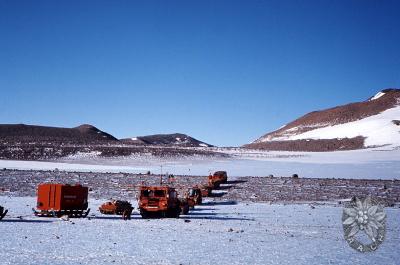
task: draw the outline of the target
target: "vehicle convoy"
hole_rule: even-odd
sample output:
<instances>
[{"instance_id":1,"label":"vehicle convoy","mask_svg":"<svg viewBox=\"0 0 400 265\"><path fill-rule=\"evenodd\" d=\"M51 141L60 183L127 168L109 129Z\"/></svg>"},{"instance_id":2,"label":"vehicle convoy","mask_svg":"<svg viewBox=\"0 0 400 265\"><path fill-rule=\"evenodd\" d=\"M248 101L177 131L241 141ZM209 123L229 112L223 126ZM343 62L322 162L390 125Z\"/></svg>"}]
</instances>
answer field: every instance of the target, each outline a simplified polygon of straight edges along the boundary
<instances>
[{"instance_id":1,"label":"vehicle convoy","mask_svg":"<svg viewBox=\"0 0 400 265\"><path fill-rule=\"evenodd\" d=\"M86 217L90 211L88 208L88 187L85 187L79 184L75 185L61 184L47 183L39 184L37 191L37 210L33 209L35 215L37 216L60 217L64 215L71 217Z\"/></svg>"},{"instance_id":2,"label":"vehicle convoy","mask_svg":"<svg viewBox=\"0 0 400 265\"><path fill-rule=\"evenodd\" d=\"M134 209L131 204L127 201L117 200L113 200L105 203L100 206L99 209L100 213L104 214L117 215L122 215L128 219L130 219L131 214L133 209Z\"/></svg>"},{"instance_id":3,"label":"vehicle convoy","mask_svg":"<svg viewBox=\"0 0 400 265\"><path fill-rule=\"evenodd\" d=\"M222 184L227 182L227 177L228 179L227 172L225 171L216 171L212 176L211 173L208 177L208 182L210 187L217 188Z\"/></svg>"},{"instance_id":4,"label":"vehicle convoy","mask_svg":"<svg viewBox=\"0 0 400 265\"><path fill-rule=\"evenodd\" d=\"M177 191L173 188L168 186L140 186L139 207L140 213L143 218L160 217L166 217L175 218L179 217L181 211L180 202Z\"/></svg>"},{"instance_id":5,"label":"vehicle convoy","mask_svg":"<svg viewBox=\"0 0 400 265\"><path fill-rule=\"evenodd\" d=\"M0 206L0 220L2 220L5 216L7 214L8 210L5 210L4 207Z\"/></svg>"},{"instance_id":6,"label":"vehicle convoy","mask_svg":"<svg viewBox=\"0 0 400 265\"><path fill-rule=\"evenodd\" d=\"M200 188L198 187L193 187L189 189L188 190L185 195L185 197L187 201L190 208L192 208L196 205L198 205L202 203L202 192Z\"/></svg>"}]
</instances>

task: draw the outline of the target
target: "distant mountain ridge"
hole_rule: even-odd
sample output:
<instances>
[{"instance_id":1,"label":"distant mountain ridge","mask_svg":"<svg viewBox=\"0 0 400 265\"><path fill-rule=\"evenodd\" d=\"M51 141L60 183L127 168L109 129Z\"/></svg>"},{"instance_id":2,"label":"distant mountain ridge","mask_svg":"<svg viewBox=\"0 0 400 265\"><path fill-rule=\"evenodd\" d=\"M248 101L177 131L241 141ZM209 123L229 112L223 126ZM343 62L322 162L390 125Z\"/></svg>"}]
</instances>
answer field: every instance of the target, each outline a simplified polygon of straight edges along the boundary
<instances>
[{"instance_id":1,"label":"distant mountain ridge","mask_svg":"<svg viewBox=\"0 0 400 265\"><path fill-rule=\"evenodd\" d=\"M53 127L21 124L2 124L0 127L0 159L25 160L50 160L69 157L95 156L96 157L125 157L140 154L149 154L162 157L169 156L175 157L199 155L214 156L225 156L208 150L198 149L189 149L185 147L204 147L211 146L189 136L182 134L159 135L143 136L136 141L129 139L120 140L113 136L89 124L85 124L72 128Z\"/></svg>"},{"instance_id":2,"label":"distant mountain ridge","mask_svg":"<svg viewBox=\"0 0 400 265\"><path fill-rule=\"evenodd\" d=\"M185 134L177 133L171 134L158 134L145 136L141 136L130 138L120 140L128 144L149 145L173 146L190 147L211 147L212 145L206 143L198 140Z\"/></svg>"},{"instance_id":3,"label":"distant mountain ridge","mask_svg":"<svg viewBox=\"0 0 400 265\"><path fill-rule=\"evenodd\" d=\"M64 144L68 143L73 144L96 144L113 143L143 145L150 145L190 147L211 147L212 145L205 143L187 135L179 133L169 134L159 134L122 139L120 140L110 134L100 130L93 125L85 124L72 128L55 127L34 125L18 124L0 124L0 138L1 142L18 143L57 143Z\"/></svg>"},{"instance_id":4,"label":"distant mountain ridge","mask_svg":"<svg viewBox=\"0 0 400 265\"><path fill-rule=\"evenodd\" d=\"M400 89L391 88L383 90L367 100L362 102L352 103L323 110L311 112L295 120L273 132L268 133L249 144L243 147L250 148L273 150L302 151L327 151L359 149L369 147L384 145L396 145L400 146L400 139L399 126L396 121L400 119Z\"/></svg>"}]
</instances>

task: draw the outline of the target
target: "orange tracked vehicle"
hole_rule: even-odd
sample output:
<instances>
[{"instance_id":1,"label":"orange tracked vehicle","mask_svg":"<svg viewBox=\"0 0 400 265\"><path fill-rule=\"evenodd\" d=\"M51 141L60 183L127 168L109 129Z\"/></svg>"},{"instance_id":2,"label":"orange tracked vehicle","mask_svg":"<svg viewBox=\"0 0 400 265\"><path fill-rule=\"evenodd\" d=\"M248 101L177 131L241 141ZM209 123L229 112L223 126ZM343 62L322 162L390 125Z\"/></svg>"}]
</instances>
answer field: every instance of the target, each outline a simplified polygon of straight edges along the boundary
<instances>
[{"instance_id":1,"label":"orange tracked vehicle","mask_svg":"<svg viewBox=\"0 0 400 265\"><path fill-rule=\"evenodd\" d=\"M201 184L200 189L201 191L202 197L207 197L211 196L212 190L213 187L209 185L211 184L208 183L204 185L202 185Z\"/></svg>"},{"instance_id":2,"label":"orange tracked vehicle","mask_svg":"<svg viewBox=\"0 0 400 265\"><path fill-rule=\"evenodd\" d=\"M180 202L177 192L174 188L167 186L140 186L139 207L140 213L143 218L158 217L163 217L178 218L181 211Z\"/></svg>"},{"instance_id":3,"label":"orange tracked vehicle","mask_svg":"<svg viewBox=\"0 0 400 265\"><path fill-rule=\"evenodd\" d=\"M220 184L226 183L228 178L227 173L226 171L216 171L212 176L211 173L208 177L208 182L209 186L214 187L212 188L217 188L221 185Z\"/></svg>"},{"instance_id":4,"label":"orange tracked vehicle","mask_svg":"<svg viewBox=\"0 0 400 265\"><path fill-rule=\"evenodd\" d=\"M181 211L180 213L184 215L187 215L188 214L190 209L189 204L187 198L181 198L179 199L180 201L180 207Z\"/></svg>"},{"instance_id":5,"label":"orange tracked vehicle","mask_svg":"<svg viewBox=\"0 0 400 265\"><path fill-rule=\"evenodd\" d=\"M194 187L189 189L185 195L185 197L187 201L190 208L192 208L196 205L198 205L202 203L202 192L200 188L198 187Z\"/></svg>"},{"instance_id":6,"label":"orange tracked vehicle","mask_svg":"<svg viewBox=\"0 0 400 265\"><path fill-rule=\"evenodd\" d=\"M39 184L37 191L37 210L33 209L35 216L51 216L60 217L64 215L68 215L70 217L86 217L91 209L88 209L88 187L84 187L78 184L76 185L46 183L42 184Z\"/></svg>"},{"instance_id":7,"label":"orange tracked vehicle","mask_svg":"<svg viewBox=\"0 0 400 265\"><path fill-rule=\"evenodd\" d=\"M127 201L116 200L112 200L103 204L99 207L99 211L103 214L123 215L125 213L124 212L129 214L130 215L129 213L131 213L133 209L132 204Z\"/></svg>"},{"instance_id":8,"label":"orange tracked vehicle","mask_svg":"<svg viewBox=\"0 0 400 265\"><path fill-rule=\"evenodd\" d=\"M7 214L8 210L4 209L4 207L0 206L0 220L2 220L5 216Z\"/></svg>"}]
</instances>

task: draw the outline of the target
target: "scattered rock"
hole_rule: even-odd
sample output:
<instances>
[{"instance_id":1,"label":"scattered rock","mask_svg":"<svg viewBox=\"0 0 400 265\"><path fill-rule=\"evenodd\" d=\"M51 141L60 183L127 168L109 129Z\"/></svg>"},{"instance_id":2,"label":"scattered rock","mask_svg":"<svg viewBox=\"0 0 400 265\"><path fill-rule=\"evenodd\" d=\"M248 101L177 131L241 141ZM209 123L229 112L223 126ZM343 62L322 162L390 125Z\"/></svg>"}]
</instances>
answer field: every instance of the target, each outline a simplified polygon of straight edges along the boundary
<instances>
[{"instance_id":1,"label":"scattered rock","mask_svg":"<svg viewBox=\"0 0 400 265\"><path fill-rule=\"evenodd\" d=\"M64 215L62 216L58 219L65 221L69 221L69 216L68 215Z\"/></svg>"}]
</instances>

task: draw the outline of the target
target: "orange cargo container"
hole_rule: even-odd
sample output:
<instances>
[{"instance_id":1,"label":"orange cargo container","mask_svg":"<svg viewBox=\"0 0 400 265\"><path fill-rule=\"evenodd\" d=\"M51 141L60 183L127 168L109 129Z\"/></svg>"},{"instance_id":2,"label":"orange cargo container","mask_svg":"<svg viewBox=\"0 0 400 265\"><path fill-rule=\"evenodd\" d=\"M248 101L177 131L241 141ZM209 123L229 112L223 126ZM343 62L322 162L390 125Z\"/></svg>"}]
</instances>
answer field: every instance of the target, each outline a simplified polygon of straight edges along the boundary
<instances>
[{"instance_id":1,"label":"orange cargo container","mask_svg":"<svg viewBox=\"0 0 400 265\"><path fill-rule=\"evenodd\" d=\"M42 216L58 216L67 215L71 217L86 217L90 210L88 207L88 187L84 187L80 185L57 184L49 183L39 184L37 191L37 210L39 211L34 210L35 215Z\"/></svg>"}]
</instances>

